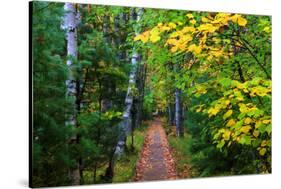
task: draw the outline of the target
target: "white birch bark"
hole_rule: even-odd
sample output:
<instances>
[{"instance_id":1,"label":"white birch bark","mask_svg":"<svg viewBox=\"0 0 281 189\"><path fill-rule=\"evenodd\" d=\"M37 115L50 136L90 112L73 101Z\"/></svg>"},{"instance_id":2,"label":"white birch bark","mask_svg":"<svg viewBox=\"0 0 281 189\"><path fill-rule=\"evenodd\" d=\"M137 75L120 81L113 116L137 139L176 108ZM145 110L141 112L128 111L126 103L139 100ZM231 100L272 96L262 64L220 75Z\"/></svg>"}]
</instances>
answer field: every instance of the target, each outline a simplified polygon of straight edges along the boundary
<instances>
[{"instance_id":1,"label":"white birch bark","mask_svg":"<svg viewBox=\"0 0 281 189\"><path fill-rule=\"evenodd\" d=\"M66 81L67 91L67 95L73 98L73 99L75 103L76 97L76 86L75 79L73 73L73 59L77 58L77 27L79 20L79 14L76 12L74 4L70 3L65 3L64 8L65 12L64 19L63 27L66 31L67 49L67 56L72 57L66 61L69 69L69 77ZM71 171L70 175L72 182L73 185L79 185L80 183L80 177L79 166L80 166L78 162L76 162L75 168ZM74 126L77 124L75 112L70 118L68 122L68 124L70 124ZM75 138L76 140L76 135Z\"/></svg>"},{"instance_id":2,"label":"white birch bark","mask_svg":"<svg viewBox=\"0 0 281 189\"><path fill-rule=\"evenodd\" d=\"M122 119L123 119L119 125L121 132L118 143L116 148L115 153L118 156L122 154L123 153L126 139L126 137L131 131L131 126L132 122L131 113L133 102L132 89L136 82L136 70L139 58L141 57L139 55L134 46L131 61L132 69L130 72L129 79L129 83L125 100L125 110L124 110ZM137 14L136 22L138 23L140 20L143 10L142 8L139 8ZM135 34L138 35L138 31L135 31Z\"/></svg>"}]
</instances>

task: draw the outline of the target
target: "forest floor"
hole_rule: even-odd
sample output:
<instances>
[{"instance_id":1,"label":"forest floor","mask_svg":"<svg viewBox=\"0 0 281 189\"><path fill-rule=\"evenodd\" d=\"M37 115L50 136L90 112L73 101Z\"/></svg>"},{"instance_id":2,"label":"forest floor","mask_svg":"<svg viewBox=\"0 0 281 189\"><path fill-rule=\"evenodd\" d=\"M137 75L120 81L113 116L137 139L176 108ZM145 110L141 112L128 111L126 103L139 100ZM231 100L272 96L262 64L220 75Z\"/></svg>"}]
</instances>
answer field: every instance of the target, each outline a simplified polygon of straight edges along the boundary
<instances>
[{"instance_id":1,"label":"forest floor","mask_svg":"<svg viewBox=\"0 0 281 189\"><path fill-rule=\"evenodd\" d=\"M163 127L162 128L162 123L160 118L155 118L150 124L148 129L146 135L141 154L140 158L137 163L135 175L134 180L137 181L151 181L156 180L177 179L177 174L175 164L169 145L165 131Z\"/></svg>"}]
</instances>

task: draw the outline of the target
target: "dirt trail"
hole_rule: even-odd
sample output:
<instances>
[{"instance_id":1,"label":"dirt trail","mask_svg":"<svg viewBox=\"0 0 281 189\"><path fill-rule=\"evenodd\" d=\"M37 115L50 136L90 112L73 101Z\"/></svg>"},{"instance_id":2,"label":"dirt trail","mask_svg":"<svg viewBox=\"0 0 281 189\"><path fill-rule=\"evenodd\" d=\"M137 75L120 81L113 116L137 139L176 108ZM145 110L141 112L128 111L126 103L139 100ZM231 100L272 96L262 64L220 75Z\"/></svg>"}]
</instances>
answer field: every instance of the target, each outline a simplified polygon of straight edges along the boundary
<instances>
[{"instance_id":1,"label":"dirt trail","mask_svg":"<svg viewBox=\"0 0 281 189\"><path fill-rule=\"evenodd\" d=\"M147 131L142 151L141 156L137 164L135 177L134 180L137 181L146 181L159 180L172 179L176 179L177 177L174 160L173 159L170 151L169 146L165 132L161 124L160 118L157 118L153 121L152 121Z\"/></svg>"}]
</instances>

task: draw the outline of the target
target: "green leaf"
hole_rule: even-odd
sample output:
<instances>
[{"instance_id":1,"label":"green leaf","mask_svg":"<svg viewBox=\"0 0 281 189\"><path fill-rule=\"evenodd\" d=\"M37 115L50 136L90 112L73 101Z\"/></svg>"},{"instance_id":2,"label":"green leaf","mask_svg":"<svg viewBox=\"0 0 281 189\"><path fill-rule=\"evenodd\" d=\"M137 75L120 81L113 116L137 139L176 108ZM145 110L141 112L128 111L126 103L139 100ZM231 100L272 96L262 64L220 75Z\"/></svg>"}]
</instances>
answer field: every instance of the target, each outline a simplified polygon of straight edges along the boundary
<instances>
[{"instance_id":1,"label":"green leaf","mask_svg":"<svg viewBox=\"0 0 281 189\"><path fill-rule=\"evenodd\" d=\"M260 146L261 141L262 140L258 138L254 140L253 141L252 143L253 147L257 147Z\"/></svg>"},{"instance_id":2,"label":"green leaf","mask_svg":"<svg viewBox=\"0 0 281 189\"><path fill-rule=\"evenodd\" d=\"M224 140L221 140L217 145L216 147L220 149L224 146L225 142Z\"/></svg>"},{"instance_id":3,"label":"green leaf","mask_svg":"<svg viewBox=\"0 0 281 189\"><path fill-rule=\"evenodd\" d=\"M82 60L80 63L83 65L81 66L91 66L92 64L92 62L86 60Z\"/></svg>"},{"instance_id":4,"label":"green leaf","mask_svg":"<svg viewBox=\"0 0 281 189\"><path fill-rule=\"evenodd\" d=\"M266 148L262 148L259 150L259 154L262 156L264 156L266 152Z\"/></svg>"},{"instance_id":5,"label":"green leaf","mask_svg":"<svg viewBox=\"0 0 281 189\"><path fill-rule=\"evenodd\" d=\"M272 124L271 124L267 125L267 126L265 130L268 134L269 136L271 134L272 130Z\"/></svg>"},{"instance_id":6,"label":"green leaf","mask_svg":"<svg viewBox=\"0 0 281 189\"><path fill-rule=\"evenodd\" d=\"M232 110L228 110L223 116L223 118L224 120L231 116L233 112Z\"/></svg>"},{"instance_id":7,"label":"green leaf","mask_svg":"<svg viewBox=\"0 0 281 189\"><path fill-rule=\"evenodd\" d=\"M224 79L220 79L219 82L222 86L227 88L228 87L231 85L232 80L228 78L222 78Z\"/></svg>"},{"instance_id":8,"label":"green leaf","mask_svg":"<svg viewBox=\"0 0 281 189\"><path fill-rule=\"evenodd\" d=\"M247 145L250 145L251 143L251 137L247 135L242 135L240 140L239 143Z\"/></svg>"},{"instance_id":9,"label":"green leaf","mask_svg":"<svg viewBox=\"0 0 281 189\"><path fill-rule=\"evenodd\" d=\"M237 122L236 123L232 128L236 129L240 128L243 124L243 120L241 120Z\"/></svg>"}]
</instances>

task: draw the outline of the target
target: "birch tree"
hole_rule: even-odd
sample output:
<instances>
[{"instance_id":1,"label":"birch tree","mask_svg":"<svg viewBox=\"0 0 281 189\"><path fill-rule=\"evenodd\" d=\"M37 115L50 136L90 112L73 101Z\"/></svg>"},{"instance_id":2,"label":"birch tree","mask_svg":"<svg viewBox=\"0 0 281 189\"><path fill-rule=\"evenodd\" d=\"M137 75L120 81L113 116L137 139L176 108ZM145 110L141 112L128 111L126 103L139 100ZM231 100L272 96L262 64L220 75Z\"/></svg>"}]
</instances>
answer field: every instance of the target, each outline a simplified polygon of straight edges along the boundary
<instances>
[{"instance_id":1,"label":"birch tree","mask_svg":"<svg viewBox=\"0 0 281 189\"><path fill-rule=\"evenodd\" d=\"M132 91L136 83L136 76L137 66L139 62L140 58L140 56L137 51L135 47L133 47L133 50L131 60L131 64L132 68L129 75L129 83L125 100L125 109L123 113L122 120L123 121L119 124L120 130L120 134L121 132L119 139L115 152L115 154L119 155L123 153L126 139L126 137L131 131L132 123L132 119L131 114L133 103L133 96ZM140 22L141 16L143 12L143 9L139 8L137 12L137 16L136 21L137 25ZM135 30L135 34L137 35L139 34L137 30Z\"/></svg>"},{"instance_id":2,"label":"birch tree","mask_svg":"<svg viewBox=\"0 0 281 189\"><path fill-rule=\"evenodd\" d=\"M65 3L64 8L65 11L64 24L63 28L66 30L67 50L67 57L68 55L67 65L69 69L69 77L66 81L67 93L67 95L72 97L76 105L77 86L78 88L74 75L74 60L77 59L77 28L79 20L79 14L76 9L74 4L70 3ZM80 169L81 163L77 157L74 167L70 172L70 176L73 185L79 185L80 183ZM76 109L78 109L75 105L74 109L74 113L69 119L67 122L68 125L72 125L77 127L77 113ZM73 139L75 143L79 143L79 138L76 134Z\"/></svg>"}]
</instances>

